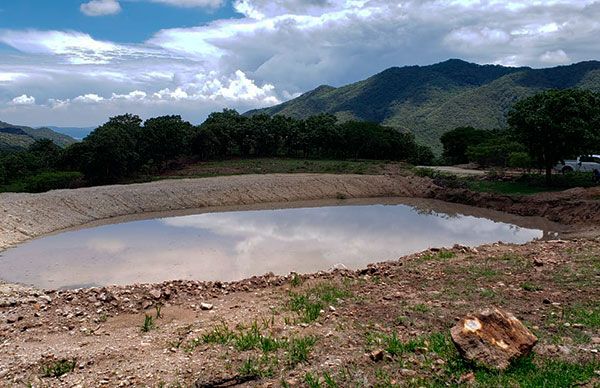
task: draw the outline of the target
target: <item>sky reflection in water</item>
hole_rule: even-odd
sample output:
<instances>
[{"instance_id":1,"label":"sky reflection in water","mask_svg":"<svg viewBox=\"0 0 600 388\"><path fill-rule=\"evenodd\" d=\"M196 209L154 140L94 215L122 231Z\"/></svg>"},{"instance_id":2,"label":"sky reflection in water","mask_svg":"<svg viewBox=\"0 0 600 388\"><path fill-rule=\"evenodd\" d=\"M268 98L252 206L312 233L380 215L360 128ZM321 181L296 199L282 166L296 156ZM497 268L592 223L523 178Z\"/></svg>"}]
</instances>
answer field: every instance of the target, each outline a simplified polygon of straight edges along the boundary
<instances>
[{"instance_id":1,"label":"sky reflection in water","mask_svg":"<svg viewBox=\"0 0 600 388\"><path fill-rule=\"evenodd\" d=\"M348 268L359 268L373 262L389 260L434 246L451 246L456 243L472 246L499 241L521 243L542 237L542 230L522 228L482 218L426 212L407 205L362 205L312 208L211 213L180 217L149 220L110 225L64 233L36 240L2 253L0 259L0 278L8 281L25 283L47 288L53 288L163 281L173 279L186 279L231 281L266 273L286 274L292 271L303 273L329 269L341 263Z\"/></svg>"}]
</instances>

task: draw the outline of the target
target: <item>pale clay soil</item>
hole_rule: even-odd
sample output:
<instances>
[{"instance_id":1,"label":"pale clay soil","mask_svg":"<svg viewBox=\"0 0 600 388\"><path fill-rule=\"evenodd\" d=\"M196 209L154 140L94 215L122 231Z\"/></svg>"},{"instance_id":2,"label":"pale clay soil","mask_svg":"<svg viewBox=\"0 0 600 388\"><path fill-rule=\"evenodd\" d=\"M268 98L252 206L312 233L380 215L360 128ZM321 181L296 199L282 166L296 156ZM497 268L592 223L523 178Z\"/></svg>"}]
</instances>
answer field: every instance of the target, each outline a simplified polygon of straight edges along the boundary
<instances>
[{"instance_id":1,"label":"pale clay soil","mask_svg":"<svg viewBox=\"0 0 600 388\"><path fill-rule=\"evenodd\" d=\"M420 253L358 271L337 271L304 276L301 286L294 286L291 276L266 275L232 283L171 281L160 284L59 291L47 291L11 284L0 285L0 386L59 386L63 387L128 386L187 386L234 376L245 360L260 355L256 350L241 351L230 345L202 344L192 346L194 339L223 324L232 329L257 322L274 338L316 337L316 342L307 362L292 366L286 364L286 350L274 353L278 361L271 376L243 384L261 386L280 386L282 380L293 386L303 386L305 372L344 376L340 386L360 383L363 387L376 385L383 369L398 385L408 385L417 378L431 378L442 370L443 360L433 360L433 367L423 363L428 356L421 353L403 360L402 368L391 358L375 363L366 354L378 347L368 340L368 332L395 333L404 341L432 332L446 332L459 316L492 305L507 309L536 329L540 342L536 347L537 354L582 361L597 358L600 342L598 329L579 326L564 333L561 309L586 302L597 303L600 289L598 222L598 189L574 190L519 199L440 188L428 179L406 176L283 174L165 181L124 186L110 186L57 191L41 194L0 194L0 250L38 236L107 219L158 212L266 203L279 203L321 199L384 197L435 198L505 211L521 215L541 216L564 224L572 235L568 240L534 242L523 245L492 244L474 249L454 246L444 260L436 260L438 250ZM317 320L308 324L300 322L296 313L288 308L289 293L305 291L318 284L334 285L349 292L347 297L324 309ZM44 377L43 367L61 359L76 360L75 370L60 377ZM141 329L145 314L154 315L157 304L164 307L154 329L144 334ZM528 281L538 288L526 292L521 286ZM209 311L202 308L201 302L213 305Z\"/></svg>"}]
</instances>

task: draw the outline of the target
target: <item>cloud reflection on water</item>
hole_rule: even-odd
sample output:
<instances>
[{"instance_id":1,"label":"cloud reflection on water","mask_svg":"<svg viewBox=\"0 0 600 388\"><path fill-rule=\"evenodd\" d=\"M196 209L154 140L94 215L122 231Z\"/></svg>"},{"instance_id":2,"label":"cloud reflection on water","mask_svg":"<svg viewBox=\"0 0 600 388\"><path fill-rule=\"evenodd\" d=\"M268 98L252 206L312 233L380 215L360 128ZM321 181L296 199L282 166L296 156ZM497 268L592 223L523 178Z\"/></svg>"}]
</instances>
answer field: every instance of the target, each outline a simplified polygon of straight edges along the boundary
<instances>
[{"instance_id":1,"label":"cloud reflection on water","mask_svg":"<svg viewBox=\"0 0 600 388\"><path fill-rule=\"evenodd\" d=\"M270 272L285 274L291 271L310 272L329 269L340 263L349 268L358 268L372 262L395 259L403 255L433 246L450 246L456 243L473 246L498 241L521 243L542 237L542 230L518 228L513 225L470 216L451 215L420 210L404 205L365 205L311 208L212 213L118 224L64 233L33 241L6 252L0 260L0 277L8 280L55 288L78 284L126 284L138 282L157 282L170 279L234 280Z\"/></svg>"}]
</instances>

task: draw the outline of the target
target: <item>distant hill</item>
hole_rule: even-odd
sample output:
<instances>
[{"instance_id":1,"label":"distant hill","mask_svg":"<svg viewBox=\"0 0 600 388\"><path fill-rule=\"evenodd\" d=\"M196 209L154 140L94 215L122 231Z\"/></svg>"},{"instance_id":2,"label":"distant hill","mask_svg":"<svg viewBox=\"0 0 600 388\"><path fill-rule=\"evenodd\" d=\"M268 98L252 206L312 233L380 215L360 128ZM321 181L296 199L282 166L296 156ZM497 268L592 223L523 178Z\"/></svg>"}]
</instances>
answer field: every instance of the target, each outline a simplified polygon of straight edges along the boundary
<instances>
[{"instance_id":1,"label":"distant hill","mask_svg":"<svg viewBox=\"0 0 600 388\"><path fill-rule=\"evenodd\" d=\"M265 113L271 115L283 115L298 118L304 118L321 113L335 114L342 121L356 119L376 122L414 133L419 142L430 145L439 150L439 137L445 132L456 127L468 125L483 129L501 128L506 126L506 114L517 100L551 88L563 89L576 87L600 91L600 61L591 61L565 66L543 69L505 67L497 65L479 65L455 59L427 66L393 67L365 80L341 87L321 86L290 101L268 108L250 111L244 115Z\"/></svg>"},{"instance_id":2,"label":"distant hill","mask_svg":"<svg viewBox=\"0 0 600 388\"><path fill-rule=\"evenodd\" d=\"M21 150L26 148L37 140L40 139L49 139L59 146L64 147L77 141L69 136L58 133L48 128L39 128L35 129L29 127L10 124L0 121L0 150Z\"/></svg>"},{"instance_id":3,"label":"distant hill","mask_svg":"<svg viewBox=\"0 0 600 388\"><path fill-rule=\"evenodd\" d=\"M91 133L96 127L65 127L49 126L45 127L59 133L64 134L78 140L81 140Z\"/></svg>"}]
</instances>

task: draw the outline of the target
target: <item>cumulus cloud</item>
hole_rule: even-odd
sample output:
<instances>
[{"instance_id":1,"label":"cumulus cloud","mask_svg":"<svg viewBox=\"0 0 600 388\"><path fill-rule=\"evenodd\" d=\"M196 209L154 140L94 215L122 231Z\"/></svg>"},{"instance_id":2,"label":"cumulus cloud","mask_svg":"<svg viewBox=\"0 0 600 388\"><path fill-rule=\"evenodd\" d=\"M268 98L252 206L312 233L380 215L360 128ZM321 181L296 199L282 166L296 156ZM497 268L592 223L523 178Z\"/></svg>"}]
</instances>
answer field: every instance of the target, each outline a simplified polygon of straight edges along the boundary
<instances>
[{"instance_id":1,"label":"cumulus cloud","mask_svg":"<svg viewBox=\"0 0 600 388\"><path fill-rule=\"evenodd\" d=\"M522 1L410 0L395 2L380 0L236 0L232 4L242 17L218 20L194 27L165 29L157 32L145 42L125 44L99 40L81 31L0 30L0 41L18 50L19 54L0 58L0 113L15 121L39 125L47 124L48 120L70 120L69 125L95 125L110 115L132 111L139 114L177 113L194 122L202 121L210 111L229 107L242 111L286 100L321 84L341 85L364 78L391 66L432 64L455 56L478 63L498 63L506 65L539 67L597 58L600 42L597 37L600 32L600 3L592 0L526 0ZM10 113L1 107L23 93L37 96L38 122L30 122L33 115L12 106ZM173 6L215 7L223 2L215 0L159 0ZM85 95L95 95L102 100L89 99Z\"/></svg>"},{"instance_id":2,"label":"cumulus cloud","mask_svg":"<svg viewBox=\"0 0 600 388\"><path fill-rule=\"evenodd\" d=\"M540 56L540 61L545 63L552 64L563 64L568 63L571 61L568 55L564 51L559 49L554 51L548 51Z\"/></svg>"},{"instance_id":3,"label":"cumulus cloud","mask_svg":"<svg viewBox=\"0 0 600 388\"><path fill-rule=\"evenodd\" d=\"M80 8L81 12L88 16L101 16L117 14L121 11L121 6L117 0L92 0L88 2L81 4Z\"/></svg>"},{"instance_id":4,"label":"cumulus cloud","mask_svg":"<svg viewBox=\"0 0 600 388\"><path fill-rule=\"evenodd\" d=\"M36 101L34 97L23 94L23 95L16 97L11 100L11 104L14 105L31 105L35 104L35 100Z\"/></svg>"}]
</instances>

